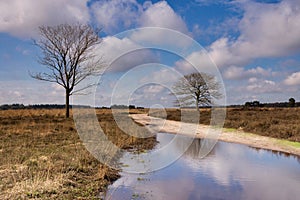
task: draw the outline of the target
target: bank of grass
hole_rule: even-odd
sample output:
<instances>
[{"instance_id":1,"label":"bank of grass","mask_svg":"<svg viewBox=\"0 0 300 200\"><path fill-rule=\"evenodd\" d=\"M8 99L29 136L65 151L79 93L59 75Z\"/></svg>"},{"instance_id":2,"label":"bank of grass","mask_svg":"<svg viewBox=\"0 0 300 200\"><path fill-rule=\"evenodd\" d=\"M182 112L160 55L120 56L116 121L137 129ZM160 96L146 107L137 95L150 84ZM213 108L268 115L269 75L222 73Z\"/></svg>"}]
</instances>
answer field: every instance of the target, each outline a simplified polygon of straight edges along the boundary
<instances>
[{"instance_id":1,"label":"bank of grass","mask_svg":"<svg viewBox=\"0 0 300 200\"><path fill-rule=\"evenodd\" d=\"M294 144L294 145L298 146L300 141L300 108L226 108L226 117L224 125L225 128L230 128L237 129L256 134L280 139L288 140L292 142L299 142ZM201 109L200 114L200 124L210 125L211 109ZM177 121L181 121L181 111L178 109L167 109L167 119ZM185 122L189 122L188 116L186 118ZM155 112L153 115L155 116Z\"/></svg>"},{"instance_id":2,"label":"bank of grass","mask_svg":"<svg viewBox=\"0 0 300 200\"><path fill-rule=\"evenodd\" d=\"M292 146L293 147L300 148L300 142L294 142L286 140L278 140L278 143L281 145Z\"/></svg>"},{"instance_id":3,"label":"bank of grass","mask_svg":"<svg viewBox=\"0 0 300 200\"><path fill-rule=\"evenodd\" d=\"M100 198L99 194L105 190L110 183L119 177L118 172L102 164L97 160L86 150L77 134L73 120L64 118L64 110L12 110L0 111L0 199L96 199ZM129 136L121 131L116 125L114 121L110 110L97 110L97 116L102 127L109 138L116 141L115 144L120 147L128 148L151 149L155 143L155 138L139 139Z\"/></svg>"}]
</instances>

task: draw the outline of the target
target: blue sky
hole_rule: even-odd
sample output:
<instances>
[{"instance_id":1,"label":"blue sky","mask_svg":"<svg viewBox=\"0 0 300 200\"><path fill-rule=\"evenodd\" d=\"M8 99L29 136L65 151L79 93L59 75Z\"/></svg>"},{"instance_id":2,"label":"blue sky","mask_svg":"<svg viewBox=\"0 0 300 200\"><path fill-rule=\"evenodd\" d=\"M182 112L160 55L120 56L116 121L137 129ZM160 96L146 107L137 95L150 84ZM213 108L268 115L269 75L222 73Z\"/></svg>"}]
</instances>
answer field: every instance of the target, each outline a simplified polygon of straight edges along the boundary
<instances>
[{"instance_id":1,"label":"blue sky","mask_svg":"<svg viewBox=\"0 0 300 200\"><path fill-rule=\"evenodd\" d=\"M0 104L11 103L38 104L49 103L64 103L64 89L51 83L37 81L30 78L29 73L43 71L44 67L39 65L36 60L40 52L31 40L38 37L37 27L43 25L55 25L63 23L88 23L98 27L102 27L102 34L103 42L100 46L97 53L105 58L106 63L111 63L113 59L132 49L141 47L141 40L147 38L148 43L162 42L168 48L176 45L177 51L183 50L184 41L171 35L167 36L159 32L150 33L145 31L140 31L134 35L133 32L119 35L114 35L129 29L145 27L161 27L175 30L187 35L203 46L207 54L216 65L221 76L226 90L227 104L242 104L247 101L276 102L287 101L291 96L300 102L300 0L268 1L249 1L245 0L227 1L192 0L188 1L152 1L130 0L99 1L75 0L15 0L7 1L1 0L0 5L0 78L1 89ZM99 77L102 83L97 90L95 97L97 105L110 105L112 92L121 77L136 66L151 63L159 63L170 67L166 68L153 64L148 64L144 72L138 76L134 73L130 80L137 79L127 84L140 84L138 89L131 96L128 102L147 107L156 104L160 104L164 106L172 106L173 97L168 94L171 86L178 76L167 70L175 70L183 75L191 72L189 67L180 56L154 49L146 49L128 54L110 66L103 77ZM184 59L195 65L203 63L203 58L195 52L189 52ZM157 84L145 85L143 81L150 77ZM163 79L165 86L160 85ZM118 97L122 99L121 92Z\"/></svg>"}]
</instances>

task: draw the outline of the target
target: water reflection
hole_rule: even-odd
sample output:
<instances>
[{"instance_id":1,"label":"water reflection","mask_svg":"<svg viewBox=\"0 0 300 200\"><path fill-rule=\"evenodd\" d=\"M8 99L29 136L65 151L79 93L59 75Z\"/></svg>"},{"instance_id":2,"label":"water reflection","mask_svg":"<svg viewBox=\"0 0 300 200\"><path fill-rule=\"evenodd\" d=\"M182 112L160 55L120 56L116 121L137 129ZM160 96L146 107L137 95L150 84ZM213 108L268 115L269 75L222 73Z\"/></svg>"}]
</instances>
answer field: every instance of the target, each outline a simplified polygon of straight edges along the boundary
<instances>
[{"instance_id":1,"label":"water reflection","mask_svg":"<svg viewBox=\"0 0 300 200\"><path fill-rule=\"evenodd\" d=\"M189 199L297 199L300 195L300 171L299 158L297 157L273 153L270 151L253 149L243 145L219 142L208 156L203 159L199 159L199 153L204 144L201 140L195 139L182 157L171 165L161 170L147 174L132 174L122 173L122 178L118 180L111 186L106 199L168 199L176 200ZM160 143L158 146L164 144L172 139L173 135L165 134L158 134L157 139ZM183 146L184 138L178 140L173 145L173 151L177 151Z\"/></svg>"}]
</instances>

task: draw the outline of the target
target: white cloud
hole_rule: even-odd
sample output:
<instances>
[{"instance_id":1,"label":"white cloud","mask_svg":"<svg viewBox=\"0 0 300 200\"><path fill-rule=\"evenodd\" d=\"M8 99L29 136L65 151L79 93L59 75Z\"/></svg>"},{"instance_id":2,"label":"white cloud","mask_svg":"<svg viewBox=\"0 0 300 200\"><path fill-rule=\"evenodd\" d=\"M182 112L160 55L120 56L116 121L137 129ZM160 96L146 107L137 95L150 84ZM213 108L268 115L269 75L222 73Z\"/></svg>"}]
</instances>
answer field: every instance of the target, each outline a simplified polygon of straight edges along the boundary
<instances>
[{"instance_id":1,"label":"white cloud","mask_svg":"<svg viewBox=\"0 0 300 200\"><path fill-rule=\"evenodd\" d=\"M276 84L274 81L270 80L258 80L255 82L250 82L250 83L246 88L246 90L253 93L254 94L260 94L264 93L264 94L268 93L272 93L281 92L282 90L279 84Z\"/></svg>"},{"instance_id":2,"label":"white cloud","mask_svg":"<svg viewBox=\"0 0 300 200\"><path fill-rule=\"evenodd\" d=\"M286 88L282 84L281 77L277 76L276 72L272 71L272 69L265 69L259 66L254 68L247 69L240 67L235 66L231 66L224 71L223 70L223 75L226 80L227 97L229 97L230 102L243 103L246 101L250 101L257 98L259 96L260 100L263 100L267 102L275 100L269 99L277 97L275 94L280 94L287 93ZM231 81L235 79L237 81Z\"/></svg>"},{"instance_id":3,"label":"white cloud","mask_svg":"<svg viewBox=\"0 0 300 200\"><path fill-rule=\"evenodd\" d=\"M139 27L160 27L172 29L185 33L189 33L186 25L182 18L174 11L166 1L161 1L153 4L149 1L145 2L143 5L138 3L136 0L116 0L114 1L98 1L92 4L91 9L93 14L96 18L96 22L103 27L105 32L110 33L136 26Z\"/></svg>"},{"instance_id":4,"label":"white cloud","mask_svg":"<svg viewBox=\"0 0 300 200\"><path fill-rule=\"evenodd\" d=\"M91 8L92 12L96 18L96 22L103 28L106 33L111 33L125 28L126 29L138 23L140 16L143 11L142 5L141 5L135 0L116 0L112 1L108 0L110 1L98 1L92 4Z\"/></svg>"},{"instance_id":5,"label":"white cloud","mask_svg":"<svg viewBox=\"0 0 300 200\"><path fill-rule=\"evenodd\" d=\"M194 72L202 72L212 74L214 74L215 70L217 69L215 64L211 59L211 58L207 53L206 51L196 51L188 55L183 61L183 59L176 62L175 65L175 69L179 71L180 73L185 74L191 73Z\"/></svg>"},{"instance_id":6,"label":"white cloud","mask_svg":"<svg viewBox=\"0 0 300 200\"><path fill-rule=\"evenodd\" d=\"M139 84L152 83L161 84L170 89L175 81L176 81L182 77L181 75L171 68L167 67L158 67L156 68L154 67L153 66L151 74L150 72L149 75L144 77L139 80Z\"/></svg>"},{"instance_id":7,"label":"white cloud","mask_svg":"<svg viewBox=\"0 0 300 200\"><path fill-rule=\"evenodd\" d=\"M268 69L268 70L261 68L263 67L258 66L258 67L250 69L247 71L249 74L257 75L258 73L258 75L267 76L271 75L272 71L271 73L271 69Z\"/></svg>"},{"instance_id":8,"label":"white cloud","mask_svg":"<svg viewBox=\"0 0 300 200\"><path fill-rule=\"evenodd\" d=\"M0 105L3 104L21 103L26 104L64 104L64 92L62 87L55 84L51 84L46 82L40 81L12 80L14 81L0 81L1 86L0 91L1 94L0 99ZM44 92L49 91L51 92Z\"/></svg>"},{"instance_id":9,"label":"white cloud","mask_svg":"<svg viewBox=\"0 0 300 200\"><path fill-rule=\"evenodd\" d=\"M245 72L243 68L235 66L230 66L224 73L224 77L227 79L231 79L236 80L245 78Z\"/></svg>"},{"instance_id":10,"label":"white cloud","mask_svg":"<svg viewBox=\"0 0 300 200\"><path fill-rule=\"evenodd\" d=\"M259 66L258 67L246 70L244 68L235 66L230 66L225 70L223 74L226 79L233 80L238 80L245 79L251 77L268 77L273 75L277 73L275 72L274 72L270 69L265 69Z\"/></svg>"},{"instance_id":11,"label":"white cloud","mask_svg":"<svg viewBox=\"0 0 300 200\"><path fill-rule=\"evenodd\" d=\"M164 88L163 86L159 85L148 85L147 87L146 85L143 91L146 93L153 93L155 94L161 92Z\"/></svg>"},{"instance_id":12,"label":"white cloud","mask_svg":"<svg viewBox=\"0 0 300 200\"><path fill-rule=\"evenodd\" d=\"M126 37L121 39L116 37L110 36L106 36L108 37L103 38L103 43L99 46L98 53L99 55L103 56L104 62L111 65L107 70L111 72L116 72L125 71L139 65L152 62L157 62L158 58L148 49L142 49L141 51L142 46L138 44Z\"/></svg>"},{"instance_id":13,"label":"white cloud","mask_svg":"<svg viewBox=\"0 0 300 200\"><path fill-rule=\"evenodd\" d=\"M264 57L277 57L294 54L300 51L300 42L299 38L300 32L300 6L299 2L286 0L276 4L268 4L249 2L243 4L244 14L238 25L240 33L239 37L235 41L225 37L217 40L208 48L211 56L218 66L243 65L254 59Z\"/></svg>"},{"instance_id":14,"label":"white cloud","mask_svg":"<svg viewBox=\"0 0 300 200\"><path fill-rule=\"evenodd\" d=\"M163 28L161 27L145 27L143 28L134 30L130 35L130 39L138 43L139 43L156 48L163 49L165 49L170 52L172 51L175 52L182 52L186 49L191 47L190 46L192 42L191 38L184 34L175 30Z\"/></svg>"},{"instance_id":15,"label":"white cloud","mask_svg":"<svg viewBox=\"0 0 300 200\"><path fill-rule=\"evenodd\" d=\"M284 81L285 84L290 86L299 85L300 85L300 72L296 72L287 77Z\"/></svg>"},{"instance_id":16,"label":"white cloud","mask_svg":"<svg viewBox=\"0 0 300 200\"><path fill-rule=\"evenodd\" d=\"M172 29L179 31L183 33L188 33L188 30L186 25L182 18L172 9L166 1L161 1L149 6L148 4L148 7L143 13L140 18L140 22L139 23L141 27L160 27Z\"/></svg>"},{"instance_id":17,"label":"white cloud","mask_svg":"<svg viewBox=\"0 0 300 200\"><path fill-rule=\"evenodd\" d=\"M299 2L291 1L283 1L277 4L267 4L251 3L246 5L244 16L239 25L240 29L242 33L237 42L236 46L238 51L240 51L243 55L248 53L251 57L270 56L280 56L295 52L300 49L300 42L299 38L300 32L300 13L299 11L300 7Z\"/></svg>"},{"instance_id":18,"label":"white cloud","mask_svg":"<svg viewBox=\"0 0 300 200\"><path fill-rule=\"evenodd\" d=\"M19 37L31 37L36 36L37 27L43 25L52 25L64 23L85 22L89 21L89 16L88 9L86 4L88 0L54 0L50 1L46 0L38 0L40 1L32 0L14 0L6 1L2 0L0 8L0 32L6 32Z\"/></svg>"},{"instance_id":19,"label":"white cloud","mask_svg":"<svg viewBox=\"0 0 300 200\"><path fill-rule=\"evenodd\" d=\"M148 3L145 10L140 14L137 26L140 27L157 27L157 29L142 29L135 32L131 35L131 39L135 41L144 42L148 42L152 44L165 45L165 44L179 47L183 48L190 44L190 41L186 38L184 38L181 34L168 32L164 28L174 30L184 34L191 35L184 21L170 6L166 1L161 1L154 4Z\"/></svg>"},{"instance_id":20,"label":"white cloud","mask_svg":"<svg viewBox=\"0 0 300 200\"><path fill-rule=\"evenodd\" d=\"M256 77L252 77L248 79L249 84L250 83L254 83L258 81L258 79Z\"/></svg>"},{"instance_id":21,"label":"white cloud","mask_svg":"<svg viewBox=\"0 0 300 200\"><path fill-rule=\"evenodd\" d=\"M221 38L219 39L213 43L212 43L208 49L210 55L217 66L221 68L224 65L228 65L233 58L234 56L231 52L229 47L230 45L228 39L229 38Z\"/></svg>"},{"instance_id":22,"label":"white cloud","mask_svg":"<svg viewBox=\"0 0 300 200\"><path fill-rule=\"evenodd\" d=\"M170 103L174 100L172 96L169 93L168 87L162 85L154 84L148 84L138 89L132 94L130 98L130 102L133 104L140 105L148 107L150 107L157 104L161 105L165 107L169 107L171 105Z\"/></svg>"},{"instance_id":23,"label":"white cloud","mask_svg":"<svg viewBox=\"0 0 300 200\"><path fill-rule=\"evenodd\" d=\"M103 38L103 40L100 47L99 47L101 51L103 48L103 53L106 53L105 58L109 60L116 57L117 56L119 56L135 49L141 48L141 46L135 43L131 40L127 38L126 37L122 39L116 37L110 36L106 36L108 37Z\"/></svg>"},{"instance_id":24,"label":"white cloud","mask_svg":"<svg viewBox=\"0 0 300 200\"><path fill-rule=\"evenodd\" d=\"M179 33L168 30L166 28L175 30L184 33L189 34L187 26L183 20L170 6L166 1L161 1L153 4L149 1L144 3L143 5L134 0L118 0L114 1L99 1L91 5L91 9L99 25L104 27L104 31L111 33L125 28L136 27L143 28L132 31L122 33L115 37L108 37L104 38L103 47L105 56L110 58L125 52L132 47L136 48L144 46L149 46L157 48L165 48L171 44L170 50L174 50L174 48L182 48L190 45L191 40ZM149 53L145 53L139 56L132 56L136 60L145 61L149 60L153 60L153 56L149 57ZM120 35L123 39L117 39ZM128 67L122 66L121 68L130 68ZM130 61L135 60L131 58Z\"/></svg>"},{"instance_id":25,"label":"white cloud","mask_svg":"<svg viewBox=\"0 0 300 200\"><path fill-rule=\"evenodd\" d=\"M51 86L51 94L54 96L59 96L63 97L65 94L65 90L62 86L55 83L52 83Z\"/></svg>"}]
</instances>

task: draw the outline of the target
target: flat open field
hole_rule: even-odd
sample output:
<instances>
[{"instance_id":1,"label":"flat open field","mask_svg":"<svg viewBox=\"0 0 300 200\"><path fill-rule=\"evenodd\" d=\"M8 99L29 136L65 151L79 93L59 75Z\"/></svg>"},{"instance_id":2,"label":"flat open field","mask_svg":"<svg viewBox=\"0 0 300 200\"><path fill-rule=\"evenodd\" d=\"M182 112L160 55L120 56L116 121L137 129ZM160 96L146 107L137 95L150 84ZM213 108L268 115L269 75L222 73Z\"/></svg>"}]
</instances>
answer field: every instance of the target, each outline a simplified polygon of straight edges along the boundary
<instances>
[{"instance_id":1,"label":"flat open field","mask_svg":"<svg viewBox=\"0 0 300 200\"><path fill-rule=\"evenodd\" d=\"M10 110L0 111L0 199L96 199L101 192L105 192L107 185L119 177L118 172L102 164L97 160L85 149L76 131L73 119L64 119L64 110ZM300 142L300 108L266 108L240 109L228 108L225 123L225 128L233 128L261 135ZM96 110L99 122L105 133L111 141L121 148L128 149L137 149L139 150L150 149L156 144L155 138L139 139L128 135L123 132L117 127L110 110ZM209 125L210 121L210 109L201 109L200 119L200 123ZM167 109L167 119L180 121L180 110L176 109ZM146 113L147 109L143 110L131 110L131 113ZM155 115L154 111L151 115ZM140 132L144 132L141 128Z\"/></svg>"},{"instance_id":2,"label":"flat open field","mask_svg":"<svg viewBox=\"0 0 300 200\"><path fill-rule=\"evenodd\" d=\"M96 199L100 193L105 191L107 185L119 177L118 172L102 164L91 155L84 147L76 131L73 119L64 119L64 110L46 110L10 110L0 111L0 199ZM110 110L97 110L97 115L101 126L108 137L119 147L126 148L151 149L155 144L155 138L139 139L124 134L116 125L114 121Z\"/></svg>"},{"instance_id":3,"label":"flat open field","mask_svg":"<svg viewBox=\"0 0 300 200\"><path fill-rule=\"evenodd\" d=\"M246 109L242 108L227 108L226 111L227 114L224 126L226 128L231 128L238 129L243 131L257 134L265 136L288 140L293 141L300 142L300 108L250 108ZM211 109L201 109L200 114L200 124L210 125ZM180 121L181 119L181 113L179 109L167 109L167 119L171 120ZM155 113L152 114L155 116Z\"/></svg>"}]
</instances>

